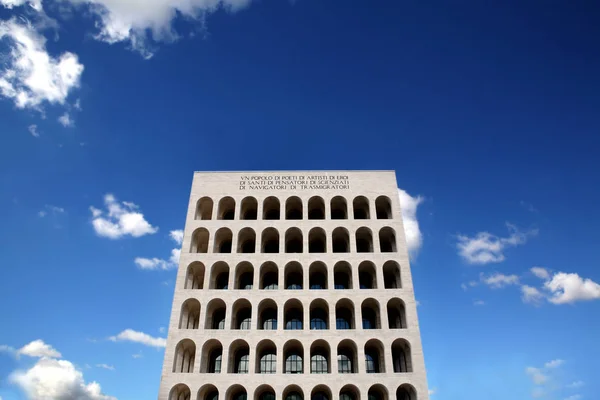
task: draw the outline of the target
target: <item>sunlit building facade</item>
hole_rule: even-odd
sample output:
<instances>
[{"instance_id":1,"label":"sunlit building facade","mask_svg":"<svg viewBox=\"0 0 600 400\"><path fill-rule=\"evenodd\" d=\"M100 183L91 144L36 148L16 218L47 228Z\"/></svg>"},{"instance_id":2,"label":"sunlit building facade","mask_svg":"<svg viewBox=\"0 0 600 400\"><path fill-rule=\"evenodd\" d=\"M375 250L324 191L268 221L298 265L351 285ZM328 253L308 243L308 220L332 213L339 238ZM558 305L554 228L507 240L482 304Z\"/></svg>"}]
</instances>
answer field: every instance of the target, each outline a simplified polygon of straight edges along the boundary
<instances>
[{"instance_id":1,"label":"sunlit building facade","mask_svg":"<svg viewBox=\"0 0 600 400\"><path fill-rule=\"evenodd\" d=\"M193 178L163 366L158 400L428 400L428 389L410 268L394 171L255 171L251 172L196 172Z\"/></svg>"}]
</instances>

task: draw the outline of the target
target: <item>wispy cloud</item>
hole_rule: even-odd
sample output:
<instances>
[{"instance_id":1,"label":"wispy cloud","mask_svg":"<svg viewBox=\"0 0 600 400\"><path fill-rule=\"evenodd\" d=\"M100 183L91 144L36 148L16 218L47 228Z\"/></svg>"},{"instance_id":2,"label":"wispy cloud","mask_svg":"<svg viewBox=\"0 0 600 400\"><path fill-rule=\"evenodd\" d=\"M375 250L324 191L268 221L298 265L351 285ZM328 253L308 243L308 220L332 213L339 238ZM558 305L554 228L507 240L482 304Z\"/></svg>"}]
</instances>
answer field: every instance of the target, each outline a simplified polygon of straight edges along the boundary
<instances>
[{"instance_id":1,"label":"wispy cloud","mask_svg":"<svg viewBox=\"0 0 600 400\"><path fill-rule=\"evenodd\" d=\"M117 335L109 337L109 341L110 340L114 342L121 341L126 341L138 343L148 346L152 347L163 348L166 346L166 339L158 337L153 337L145 333L137 331L130 329L126 329Z\"/></svg>"},{"instance_id":2,"label":"wispy cloud","mask_svg":"<svg viewBox=\"0 0 600 400\"><path fill-rule=\"evenodd\" d=\"M529 237L537 235L538 231L534 229L526 232L522 232L514 225L507 223L507 227L509 231L509 236L505 237L499 237L488 232L480 232L471 237L466 235L458 235L457 247L459 256L464 259L467 263L483 265L491 263L498 263L505 260L504 252L507 248L525 244Z\"/></svg>"},{"instance_id":3,"label":"wispy cloud","mask_svg":"<svg viewBox=\"0 0 600 400\"><path fill-rule=\"evenodd\" d=\"M38 131L38 128L36 124L31 124L33 125L29 125L28 130L30 134L34 137L38 138L40 135Z\"/></svg>"},{"instance_id":4,"label":"wispy cloud","mask_svg":"<svg viewBox=\"0 0 600 400\"><path fill-rule=\"evenodd\" d=\"M118 202L113 194L105 194L104 201L107 210L103 211L92 206L90 208L92 215L92 224L97 235L113 239L118 239L127 236L138 237L156 233L159 229L151 225L145 218L143 214L139 211L139 207L135 204L130 202Z\"/></svg>"},{"instance_id":5,"label":"wispy cloud","mask_svg":"<svg viewBox=\"0 0 600 400\"><path fill-rule=\"evenodd\" d=\"M103 364L96 364L96 367L108 370L115 370L115 367L111 365Z\"/></svg>"},{"instance_id":6,"label":"wispy cloud","mask_svg":"<svg viewBox=\"0 0 600 400\"><path fill-rule=\"evenodd\" d=\"M64 127L74 127L74 122L71 118L70 114L67 112L66 112L58 118L58 122Z\"/></svg>"},{"instance_id":7,"label":"wispy cloud","mask_svg":"<svg viewBox=\"0 0 600 400\"><path fill-rule=\"evenodd\" d=\"M138 257L134 259L134 263L141 269L148 270L167 270L171 269L176 268L179 262L180 255L181 251L180 247L176 247L171 250L171 254L170 258L166 260L161 258L155 258L157 257L150 258ZM169 233L170 238L174 241L179 245L181 245L183 238L183 230L174 230Z\"/></svg>"},{"instance_id":8,"label":"wispy cloud","mask_svg":"<svg viewBox=\"0 0 600 400\"><path fill-rule=\"evenodd\" d=\"M0 68L0 95L12 100L17 107L23 109L27 108L41 110L42 103L59 104L64 104L71 91L79 86L80 78L84 68L74 53L66 52L55 58L46 51L46 40L27 20L14 18L6 21L0 21L0 40L7 39L8 51L4 53L5 57ZM4 4L18 5L24 1L3 0ZM41 10L41 1L37 1L32 4L39 4Z\"/></svg>"},{"instance_id":9,"label":"wispy cloud","mask_svg":"<svg viewBox=\"0 0 600 400\"><path fill-rule=\"evenodd\" d=\"M548 279L550 278L550 274L548 270L542 267L535 266L530 269L530 270L532 274L541 279Z\"/></svg>"},{"instance_id":10,"label":"wispy cloud","mask_svg":"<svg viewBox=\"0 0 600 400\"><path fill-rule=\"evenodd\" d=\"M482 306L486 304L483 300L477 300L472 303L476 306Z\"/></svg>"},{"instance_id":11,"label":"wispy cloud","mask_svg":"<svg viewBox=\"0 0 600 400\"><path fill-rule=\"evenodd\" d=\"M567 385L568 388L579 388L583 386L584 386L584 382L580 380L576 381L575 381Z\"/></svg>"},{"instance_id":12,"label":"wispy cloud","mask_svg":"<svg viewBox=\"0 0 600 400\"><path fill-rule=\"evenodd\" d=\"M48 215L48 214L52 214L56 215L57 214L61 214L65 213L65 209L61 207L45 204L44 209L39 211L38 214L39 217L42 218Z\"/></svg>"},{"instance_id":13,"label":"wispy cloud","mask_svg":"<svg viewBox=\"0 0 600 400\"><path fill-rule=\"evenodd\" d=\"M519 277L513 274L511 275L506 275L496 272L488 276L486 276L482 273L480 277L481 282L490 287L494 289L502 288L506 286L519 284Z\"/></svg>"},{"instance_id":14,"label":"wispy cloud","mask_svg":"<svg viewBox=\"0 0 600 400\"><path fill-rule=\"evenodd\" d=\"M410 195L404 190L399 188L398 190L406 241L408 250L412 258L415 257L422 245L423 240L422 235L417 217L417 211L418 207L425 199L421 196L414 197Z\"/></svg>"},{"instance_id":15,"label":"wispy cloud","mask_svg":"<svg viewBox=\"0 0 600 400\"><path fill-rule=\"evenodd\" d=\"M534 287L527 285L522 285L521 288L522 298L521 296L523 302L536 305L542 304L541 303L544 298L544 294Z\"/></svg>"}]
</instances>

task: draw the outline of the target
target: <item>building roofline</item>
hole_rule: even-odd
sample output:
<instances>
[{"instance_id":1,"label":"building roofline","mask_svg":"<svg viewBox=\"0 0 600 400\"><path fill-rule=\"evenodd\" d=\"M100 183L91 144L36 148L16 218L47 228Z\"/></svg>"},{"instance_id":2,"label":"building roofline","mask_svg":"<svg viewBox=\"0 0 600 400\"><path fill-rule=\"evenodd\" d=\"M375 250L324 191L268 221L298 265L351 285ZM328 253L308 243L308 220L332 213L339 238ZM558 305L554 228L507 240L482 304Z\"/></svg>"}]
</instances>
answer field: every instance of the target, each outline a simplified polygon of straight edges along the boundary
<instances>
[{"instance_id":1,"label":"building roofline","mask_svg":"<svg viewBox=\"0 0 600 400\"><path fill-rule=\"evenodd\" d=\"M361 170L349 170L345 169L335 170L331 169L323 170L315 169L297 170L242 170L220 171L214 171L204 170L206 171L198 170L194 171L194 173L237 173L260 172L397 172L393 169L383 170L367 170L369 169Z\"/></svg>"}]
</instances>

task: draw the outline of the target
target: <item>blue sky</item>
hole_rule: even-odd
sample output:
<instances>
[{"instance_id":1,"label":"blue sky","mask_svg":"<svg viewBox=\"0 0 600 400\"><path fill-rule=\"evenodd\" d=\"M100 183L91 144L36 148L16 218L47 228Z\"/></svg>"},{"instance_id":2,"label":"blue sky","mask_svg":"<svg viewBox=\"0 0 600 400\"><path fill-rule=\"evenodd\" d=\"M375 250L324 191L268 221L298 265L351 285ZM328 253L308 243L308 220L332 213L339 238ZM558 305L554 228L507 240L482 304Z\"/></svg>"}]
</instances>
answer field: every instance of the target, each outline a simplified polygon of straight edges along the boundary
<instances>
[{"instance_id":1,"label":"blue sky","mask_svg":"<svg viewBox=\"0 0 600 400\"><path fill-rule=\"evenodd\" d=\"M0 0L0 235L3 245L0 254L0 399L153 399L158 390L175 274L174 264L194 170L326 169L396 169L410 232L413 274L429 383L433 400L530 399L571 400L599 398L596 361L600 356L600 293L596 230L600 222L599 155L599 7L591 2L492 1L484 2L217 0L63 0Z\"/></svg>"}]
</instances>

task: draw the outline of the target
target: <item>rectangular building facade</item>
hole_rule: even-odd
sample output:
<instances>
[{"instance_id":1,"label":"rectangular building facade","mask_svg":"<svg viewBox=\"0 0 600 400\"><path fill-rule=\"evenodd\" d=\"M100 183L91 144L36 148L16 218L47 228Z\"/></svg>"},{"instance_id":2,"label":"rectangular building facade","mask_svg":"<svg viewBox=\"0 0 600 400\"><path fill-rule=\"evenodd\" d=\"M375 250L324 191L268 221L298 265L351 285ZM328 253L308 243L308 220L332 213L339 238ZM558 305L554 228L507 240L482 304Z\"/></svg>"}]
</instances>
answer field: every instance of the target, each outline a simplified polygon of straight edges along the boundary
<instances>
[{"instance_id":1,"label":"rectangular building facade","mask_svg":"<svg viewBox=\"0 0 600 400\"><path fill-rule=\"evenodd\" d=\"M158 400L428 400L428 389L413 287L396 180L395 171L254 171L250 172L198 172L194 174L175 289Z\"/></svg>"}]
</instances>

